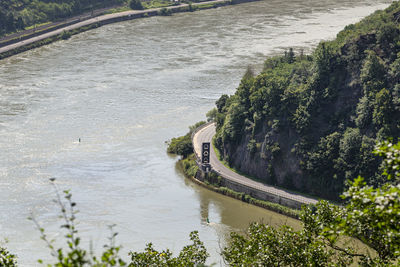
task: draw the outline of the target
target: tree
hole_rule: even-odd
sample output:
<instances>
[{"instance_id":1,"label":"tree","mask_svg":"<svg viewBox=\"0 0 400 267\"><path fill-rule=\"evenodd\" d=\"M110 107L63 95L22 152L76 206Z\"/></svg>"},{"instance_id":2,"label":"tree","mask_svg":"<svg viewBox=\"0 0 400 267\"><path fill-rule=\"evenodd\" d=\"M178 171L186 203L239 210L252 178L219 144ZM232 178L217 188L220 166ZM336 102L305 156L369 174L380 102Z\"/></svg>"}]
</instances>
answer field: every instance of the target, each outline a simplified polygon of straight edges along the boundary
<instances>
[{"instance_id":1,"label":"tree","mask_svg":"<svg viewBox=\"0 0 400 267\"><path fill-rule=\"evenodd\" d=\"M287 63L291 64L294 63L295 59L295 54L293 50L293 48L289 48L289 50L287 53L285 50L285 58L287 62Z\"/></svg>"},{"instance_id":2,"label":"tree","mask_svg":"<svg viewBox=\"0 0 400 267\"><path fill-rule=\"evenodd\" d=\"M225 94L224 94L215 102L218 112L221 113L226 111L224 109L229 98L229 96Z\"/></svg>"},{"instance_id":3,"label":"tree","mask_svg":"<svg viewBox=\"0 0 400 267\"><path fill-rule=\"evenodd\" d=\"M231 239L227 247L223 250L222 254L226 262L231 265L238 266L256 265L263 266L345 266L357 261L360 266L398 266L400 262L400 173L400 142L394 145L389 142L379 143L374 153L384 157L383 172L391 181L380 187L376 188L365 183L362 177L357 178L349 184L349 188L343 193L343 197L346 201L343 206L337 206L321 200L314 206L303 207L301 215L303 230L295 231L289 227L285 226L277 230L262 224L251 224L246 236L235 233L231 233ZM357 238L375 251L376 255L359 252L347 241L349 237Z\"/></svg>"},{"instance_id":4,"label":"tree","mask_svg":"<svg viewBox=\"0 0 400 267\"><path fill-rule=\"evenodd\" d=\"M146 248L144 252L130 252L131 260L129 264L122 259L119 253L121 247L115 244L115 240L117 233L113 231L113 226L110 226L111 232L109 243L105 245L100 257L95 256L86 249L82 247L76 226L76 203L72 201L72 195L69 190L63 191L64 195L63 200L55 184L55 179L51 178L50 180L55 189L57 198L55 201L59 206L61 210L61 217L63 221L61 228L66 230L65 240L67 244L66 248L55 248L52 241L47 238L45 231L34 218L30 218L36 225L41 235L41 239L45 241L51 252L51 255L56 259L56 263L46 265L57 267L78 267L89 266L98 267L121 266L137 267L146 266L159 266L163 267L174 266L199 266L204 264L209 255L199 237L198 232L194 231L190 234L190 239L193 243L184 247L177 257L172 257L172 253L168 249L160 252L157 251L153 248L151 243L147 244ZM0 266L11 267L16 267L15 256L0 247ZM40 259L38 263L44 263Z\"/></svg>"},{"instance_id":5,"label":"tree","mask_svg":"<svg viewBox=\"0 0 400 267\"><path fill-rule=\"evenodd\" d=\"M138 10L142 10L144 9L140 0L130 0L129 5L131 9Z\"/></svg>"},{"instance_id":6,"label":"tree","mask_svg":"<svg viewBox=\"0 0 400 267\"><path fill-rule=\"evenodd\" d=\"M250 65L249 67L248 65L246 72L241 81L239 86L236 91L235 95L237 95L239 100L243 106L247 109L251 108L250 107L250 98L249 100L250 95L250 91L252 86L254 82L254 72Z\"/></svg>"},{"instance_id":7,"label":"tree","mask_svg":"<svg viewBox=\"0 0 400 267\"><path fill-rule=\"evenodd\" d=\"M206 113L207 120L208 122L215 121L215 118L216 120L218 114L218 110L215 108L212 109Z\"/></svg>"},{"instance_id":8,"label":"tree","mask_svg":"<svg viewBox=\"0 0 400 267\"><path fill-rule=\"evenodd\" d=\"M339 156L335 162L335 168L344 175L340 175L346 179L350 179L357 175L359 171L359 157L358 159L360 149L362 144L362 136L358 128L347 128L342 137L340 141L339 150Z\"/></svg>"},{"instance_id":9,"label":"tree","mask_svg":"<svg viewBox=\"0 0 400 267\"><path fill-rule=\"evenodd\" d=\"M255 223L251 224L246 235L232 233L228 246L223 249L222 256L227 264L233 266L348 266L356 261L359 266L398 266L400 262L400 197L400 143L383 142L378 144L374 153L383 156L383 175L389 179L387 183L380 187L375 188L365 183L362 177L356 178L342 196L346 201L343 206L332 205L325 201L320 201L314 206L304 206L301 213L302 230L296 231L287 226L282 226L279 230L264 224ZM76 227L76 203L72 201L72 195L68 190L64 191L63 201L54 182L55 178L50 180L55 188L57 197L56 201L61 209L61 217L64 221L61 228L66 230L67 249L54 247L52 241L48 240L44 229L33 219L52 254L58 261L53 266L61 267L90 266L202 266L206 261L208 254L196 231L189 234L192 244L185 246L177 256L174 258L170 250L156 251L150 242L144 252L130 252L131 262L126 264L118 254L120 247L115 245L116 233L112 231L109 243L99 258L88 253L86 249L82 248ZM7 250L0 248L0 266L16 267L15 255L10 254ZM374 250L376 254L371 254L367 252L358 252L350 242L348 237L357 238Z\"/></svg>"},{"instance_id":10,"label":"tree","mask_svg":"<svg viewBox=\"0 0 400 267\"><path fill-rule=\"evenodd\" d=\"M361 71L360 77L363 84L365 90L364 94L368 96L369 92L375 92L379 91L384 87L386 82L385 78L387 72L383 60L377 56L375 52L371 51L366 51L368 55L363 64Z\"/></svg>"},{"instance_id":11,"label":"tree","mask_svg":"<svg viewBox=\"0 0 400 267\"><path fill-rule=\"evenodd\" d=\"M388 127L391 121L391 119L393 115L394 107L393 109L392 98L390 93L387 89L383 89L376 93L373 113L372 116L372 120L375 126L376 125L378 128L383 127Z\"/></svg>"},{"instance_id":12,"label":"tree","mask_svg":"<svg viewBox=\"0 0 400 267\"><path fill-rule=\"evenodd\" d=\"M192 133L199 127L207 122L201 121L189 127L189 131L186 135L172 139L168 146L167 151L169 153L180 155L185 159L186 158L191 154L193 153L193 146L191 138Z\"/></svg>"},{"instance_id":13,"label":"tree","mask_svg":"<svg viewBox=\"0 0 400 267\"><path fill-rule=\"evenodd\" d=\"M17 262L16 257L15 255L10 253L6 248L0 247L0 266L9 267L15 267L17 266Z\"/></svg>"},{"instance_id":14,"label":"tree","mask_svg":"<svg viewBox=\"0 0 400 267\"><path fill-rule=\"evenodd\" d=\"M193 153L193 147L192 143L191 136L190 134L185 134L187 135L175 138L172 138L172 139L168 146L167 151L169 153L171 153L183 156L183 158L185 158L191 154Z\"/></svg>"},{"instance_id":15,"label":"tree","mask_svg":"<svg viewBox=\"0 0 400 267\"><path fill-rule=\"evenodd\" d=\"M321 42L319 46L316 49L313 55L315 63L314 67L317 75L317 79L319 88L320 89L324 88L329 80L329 76L333 67L334 67L335 63L335 54L334 49L330 43L326 42Z\"/></svg>"},{"instance_id":16,"label":"tree","mask_svg":"<svg viewBox=\"0 0 400 267\"><path fill-rule=\"evenodd\" d=\"M238 142L240 139L242 134L243 128L243 123L245 119L246 113L246 109L241 104L237 103L234 103L230 105L228 112L229 112L225 120L224 124L222 128L223 136L223 140L224 142L229 140L234 142Z\"/></svg>"},{"instance_id":17,"label":"tree","mask_svg":"<svg viewBox=\"0 0 400 267\"><path fill-rule=\"evenodd\" d=\"M362 177L358 177L350 186L348 190L344 193L343 197L348 199L348 203L340 212L344 217L338 218L332 228L336 232L335 235L342 234L357 238L367 245L375 250L378 256L374 259L366 255L362 257L362 262L368 265L373 263L384 264L389 264L396 260L400 261L400 226L399 222L400 218L400 185L386 184L380 188L375 188L366 185Z\"/></svg>"},{"instance_id":18,"label":"tree","mask_svg":"<svg viewBox=\"0 0 400 267\"><path fill-rule=\"evenodd\" d=\"M151 243L147 244L145 252L130 252L131 260L130 266L143 266L158 267L181 266L187 266L191 267L203 265L208 257L208 254L204 245L200 240L197 231L193 231L195 232L190 233L190 239L193 243L190 245L185 246L177 257L173 257L172 252L168 249L164 250L160 252L154 249Z\"/></svg>"},{"instance_id":19,"label":"tree","mask_svg":"<svg viewBox=\"0 0 400 267\"><path fill-rule=\"evenodd\" d=\"M270 226L263 224L254 223L248 228L246 237L236 233L231 233L231 239L228 246L223 250L222 254L227 264L231 266L335 266L334 259L338 257L334 251L329 251L321 238L316 237L313 233L306 231L295 231L290 227L284 226L277 230ZM345 255L340 255L340 262L346 266L351 263L351 259Z\"/></svg>"}]
</instances>

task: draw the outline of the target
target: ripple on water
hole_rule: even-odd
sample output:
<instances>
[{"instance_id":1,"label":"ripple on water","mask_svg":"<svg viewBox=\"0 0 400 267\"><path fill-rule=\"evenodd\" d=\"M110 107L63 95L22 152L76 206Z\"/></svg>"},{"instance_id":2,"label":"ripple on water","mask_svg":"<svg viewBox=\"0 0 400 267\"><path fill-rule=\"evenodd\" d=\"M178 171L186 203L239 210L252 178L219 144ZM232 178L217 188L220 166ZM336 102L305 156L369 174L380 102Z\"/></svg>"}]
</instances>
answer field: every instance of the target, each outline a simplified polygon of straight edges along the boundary
<instances>
[{"instance_id":1,"label":"ripple on water","mask_svg":"<svg viewBox=\"0 0 400 267\"><path fill-rule=\"evenodd\" d=\"M228 231L244 229L250 221L262 221L275 225L286 223L298 227L298 223L286 217L254 207L200 188L184 178L175 167L176 157L167 156L165 140L186 133L189 125L201 120L221 94L233 94L249 64L260 71L265 56L280 53L289 47L308 51L322 39L331 39L345 25L356 21L376 9L385 7L391 1L379 0L301 0L291 1L269 0L191 13L179 14L169 17L155 17L109 25L74 36L68 40L58 42L0 61L0 179L0 230L10 239L9 248L18 254L20 265L32 266L37 258L48 259L48 254L32 225L25 219L32 210L53 236L58 236L57 208L51 201L55 194L48 183L48 177L56 177L59 189L71 189L81 211L79 215L81 234L88 240L92 239L99 250L106 240L108 224L117 223L120 241L126 249L140 250L148 240L163 248L168 247L176 250L187 244L189 232L197 228L212 256L212 261L218 262L219 239L224 240ZM206 225L207 216L212 223Z\"/></svg>"}]
</instances>

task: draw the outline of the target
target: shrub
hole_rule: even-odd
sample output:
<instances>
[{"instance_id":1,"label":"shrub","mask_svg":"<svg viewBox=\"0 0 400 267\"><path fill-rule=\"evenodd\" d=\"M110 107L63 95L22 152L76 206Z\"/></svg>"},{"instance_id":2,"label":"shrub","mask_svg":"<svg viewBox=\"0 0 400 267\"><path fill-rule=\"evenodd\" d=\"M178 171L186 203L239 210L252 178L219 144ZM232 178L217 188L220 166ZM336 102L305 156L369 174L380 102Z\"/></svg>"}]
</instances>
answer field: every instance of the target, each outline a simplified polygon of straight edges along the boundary
<instances>
[{"instance_id":1,"label":"shrub","mask_svg":"<svg viewBox=\"0 0 400 267\"><path fill-rule=\"evenodd\" d=\"M185 158L192 153L193 153L193 147L192 143L191 136L190 134L185 134L187 135L175 138L172 138L172 139L168 146L167 151L169 153L180 155L184 158Z\"/></svg>"},{"instance_id":2,"label":"shrub","mask_svg":"<svg viewBox=\"0 0 400 267\"><path fill-rule=\"evenodd\" d=\"M0 266L9 267L16 267L17 265L17 263L16 256L10 253L6 248L0 247Z\"/></svg>"},{"instance_id":3,"label":"shrub","mask_svg":"<svg viewBox=\"0 0 400 267\"><path fill-rule=\"evenodd\" d=\"M64 30L61 35L61 37L63 40L67 40L68 39L72 36L71 32L67 31Z\"/></svg>"},{"instance_id":4,"label":"shrub","mask_svg":"<svg viewBox=\"0 0 400 267\"><path fill-rule=\"evenodd\" d=\"M142 10L144 9L140 0L130 0L129 5L131 9L136 10Z\"/></svg>"},{"instance_id":5,"label":"shrub","mask_svg":"<svg viewBox=\"0 0 400 267\"><path fill-rule=\"evenodd\" d=\"M165 8L163 8L157 13L161 16L168 16L172 15L172 13L171 9L168 9L164 7Z\"/></svg>"},{"instance_id":6,"label":"shrub","mask_svg":"<svg viewBox=\"0 0 400 267\"><path fill-rule=\"evenodd\" d=\"M113 230L113 226L110 226L111 232L110 243L104 246L104 250L100 257L93 256L93 253L82 247L76 226L76 203L72 201L72 195L69 190L63 191L64 195L63 200L54 182L55 178L51 178L51 182L55 189L57 198L55 201L59 205L63 221L61 228L66 230L65 240L67 244L66 248L55 248L52 241L47 238L45 231L34 218L30 218L36 225L41 235L41 239L45 241L53 256L57 261L54 265L48 264L47 266L67 267L92 266L100 267L111 266L159 266L163 267L172 266L199 266L204 264L209 255L204 245L199 238L198 232L194 231L190 233L190 239L193 243L184 247L177 257L173 257L169 249L159 252L154 249L151 243L147 244L144 252L130 252L131 260L129 264L122 260L119 253L121 247L115 245L115 239L117 235ZM11 267L16 267L15 256L0 247L0 266ZM42 259L37 262L43 264Z\"/></svg>"}]
</instances>

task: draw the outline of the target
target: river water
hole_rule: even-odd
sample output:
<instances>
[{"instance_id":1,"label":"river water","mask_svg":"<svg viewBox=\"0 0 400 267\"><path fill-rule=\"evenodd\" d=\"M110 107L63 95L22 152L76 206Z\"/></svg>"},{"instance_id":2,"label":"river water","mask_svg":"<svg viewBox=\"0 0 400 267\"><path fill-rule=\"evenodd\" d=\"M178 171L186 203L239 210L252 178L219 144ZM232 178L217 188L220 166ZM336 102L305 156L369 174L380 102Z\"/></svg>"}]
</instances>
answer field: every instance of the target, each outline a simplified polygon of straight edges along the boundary
<instances>
[{"instance_id":1,"label":"river water","mask_svg":"<svg viewBox=\"0 0 400 267\"><path fill-rule=\"evenodd\" d=\"M109 234L107 225L116 224L115 230L119 233L117 242L124 246L123 255L130 250L142 250L147 242L152 241L157 249L169 247L175 252L188 243L189 231L198 230L211 255L210 262L221 264L218 254L229 231L241 231L252 221L261 221L275 225L287 224L299 228L298 221L207 191L185 179L175 165L177 158L166 154L166 140L186 133L189 126L200 120L222 93L233 94L248 64L259 70L265 56L278 53L289 47L308 51L322 39L331 39L343 27L378 9L386 7L392 1L378 0L302 0L290 1L267 0L257 2L191 13L176 14L171 17L155 17L109 25L77 35L66 41L62 41L0 61L0 236L9 240L7 247L18 255L20 266L35 266L38 258L50 259L49 253L34 226L27 218L31 213L46 229L50 238L61 240L63 235L59 229L58 208L52 201L56 194L47 179L57 177L56 183L60 190L71 189L78 208L79 229L86 245L92 243L94 251L99 251L106 242ZM212 223L205 224L207 216Z\"/></svg>"}]
</instances>

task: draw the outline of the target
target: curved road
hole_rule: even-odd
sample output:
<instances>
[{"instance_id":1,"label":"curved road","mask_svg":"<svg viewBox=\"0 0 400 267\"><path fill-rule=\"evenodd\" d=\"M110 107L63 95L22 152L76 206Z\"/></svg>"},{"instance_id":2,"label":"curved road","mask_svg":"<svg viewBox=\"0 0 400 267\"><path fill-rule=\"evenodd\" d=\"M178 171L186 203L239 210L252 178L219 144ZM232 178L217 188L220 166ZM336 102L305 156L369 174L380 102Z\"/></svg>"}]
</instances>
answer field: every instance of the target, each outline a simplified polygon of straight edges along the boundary
<instances>
[{"instance_id":1,"label":"curved road","mask_svg":"<svg viewBox=\"0 0 400 267\"><path fill-rule=\"evenodd\" d=\"M215 151L211 148L210 158L210 162L213 170L215 171L223 177L229 180L239 183L248 187L253 188L276 195L287 199L291 199L303 204L314 204L318 201L315 199L298 194L290 192L271 186L260 183L243 176L229 169L222 164L217 157ZM215 128L215 124L210 124L200 129L193 135L193 142L194 150L198 158L202 157L201 156L201 147L203 142L212 142L212 139L216 132Z\"/></svg>"}]
</instances>

